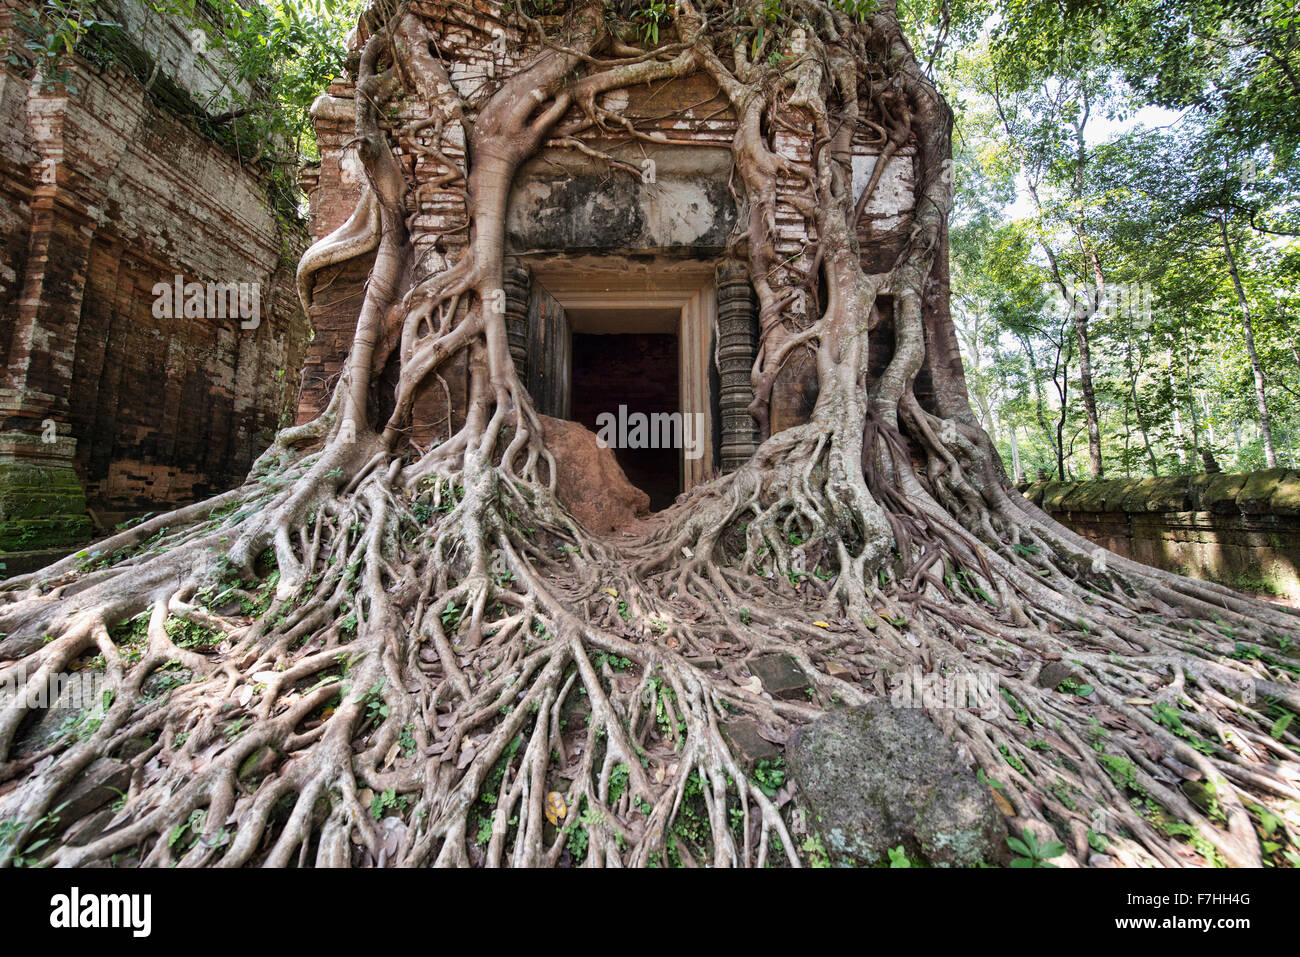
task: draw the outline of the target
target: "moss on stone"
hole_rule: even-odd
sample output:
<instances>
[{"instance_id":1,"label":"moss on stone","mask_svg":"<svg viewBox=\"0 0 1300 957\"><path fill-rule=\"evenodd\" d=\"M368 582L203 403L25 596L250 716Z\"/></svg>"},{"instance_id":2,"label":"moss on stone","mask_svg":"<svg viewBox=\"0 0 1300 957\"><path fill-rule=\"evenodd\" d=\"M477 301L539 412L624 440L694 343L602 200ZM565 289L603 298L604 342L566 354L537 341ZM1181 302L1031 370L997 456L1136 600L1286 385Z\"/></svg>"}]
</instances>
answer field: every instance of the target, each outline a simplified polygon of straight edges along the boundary
<instances>
[{"instance_id":1,"label":"moss on stone","mask_svg":"<svg viewBox=\"0 0 1300 957\"><path fill-rule=\"evenodd\" d=\"M1197 477L1204 480L1195 483L1193 499L1191 504L1192 510L1222 513L1237 511L1236 500L1249 475L1244 474L1226 474L1218 473Z\"/></svg>"},{"instance_id":2,"label":"moss on stone","mask_svg":"<svg viewBox=\"0 0 1300 957\"><path fill-rule=\"evenodd\" d=\"M26 551L79 545L90 541L94 528L87 512L84 492L72 468L0 462L0 551Z\"/></svg>"},{"instance_id":3,"label":"moss on stone","mask_svg":"<svg viewBox=\"0 0 1300 957\"><path fill-rule=\"evenodd\" d=\"M1072 488L1061 501L1061 508L1068 511L1098 512L1116 511L1127 494L1131 479L1104 479L1103 480L1074 483Z\"/></svg>"},{"instance_id":4,"label":"moss on stone","mask_svg":"<svg viewBox=\"0 0 1300 957\"><path fill-rule=\"evenodd\" d=\"M1123 498L1121 508L1126 511L1137 513L1148 512L1178 512L1188 510L1190 501L1188 476L1166 476L1135 481Z\"/></svg>"},{"instance_id":5,"label":"moss on stone","mask_svg":"<svg viewBox=\"0 0 1300 957\"><path fill-rule=\"evenodd\" d=\"M1245 476L1245 480L1237 496L1236 502L1239 509L1245 514L1262 514L1268 511L1272 497L1279 483L1287 474L1289 470L1282 468L1273 468L1250 473Z\"/></svg>"},{"instance_id":6,"label":"moss on stone","mask_svg":"<svg viewBox=\"0 0 1300 957\"><path fill-rule=\"evenodd\" d=\"M1275 514L1289 515L1300 514L1300 472L1288 469L1276 484L1269 502L1270 508Z\"/></svg>"},{"instance_id":7,"label":"moss on stone","mask_svg":"<svg viewBox=\"0 0 1300 957\"><path fill-rule=\"evenodd\" d=\"M1072 492L1076 483L1054 481L1043 483L1039 504L1045 511L1052 512L1060 510L1062 500Z\"/></svg>"}]
</instances>

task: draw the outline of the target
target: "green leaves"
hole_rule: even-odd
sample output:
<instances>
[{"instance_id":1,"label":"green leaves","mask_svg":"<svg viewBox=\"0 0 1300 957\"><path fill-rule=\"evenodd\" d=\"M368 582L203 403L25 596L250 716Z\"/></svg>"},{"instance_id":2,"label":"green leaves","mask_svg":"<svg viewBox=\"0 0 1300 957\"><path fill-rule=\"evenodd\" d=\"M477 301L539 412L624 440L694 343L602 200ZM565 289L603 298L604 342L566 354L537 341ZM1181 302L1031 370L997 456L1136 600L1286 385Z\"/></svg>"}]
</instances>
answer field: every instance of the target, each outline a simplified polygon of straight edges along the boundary
<instances>
[{"instance_id":1,"label":"green leaves","mask_svg":"<svg viewBox=\"0 0 1300 957\"><path fill-rule=\"evenodd\" d=\"M1020 856L1012 860L1010 867L1015 868L1053 868L1057 866L1049 863L1050 859L1063 855L1067 849L1064 844L1056 841L1040 844L1032 830L1026 828L1022 830L1020 838L1008 836L1007 845Z\"/></svg>"}]
</instances>

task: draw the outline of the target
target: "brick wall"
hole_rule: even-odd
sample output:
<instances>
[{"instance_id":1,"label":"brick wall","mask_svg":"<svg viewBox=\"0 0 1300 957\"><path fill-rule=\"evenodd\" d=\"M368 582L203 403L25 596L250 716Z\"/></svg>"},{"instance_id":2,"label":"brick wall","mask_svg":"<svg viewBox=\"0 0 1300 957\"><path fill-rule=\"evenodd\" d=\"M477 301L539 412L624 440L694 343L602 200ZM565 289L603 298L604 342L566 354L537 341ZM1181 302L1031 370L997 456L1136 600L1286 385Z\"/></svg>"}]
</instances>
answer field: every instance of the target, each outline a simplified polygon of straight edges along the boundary
<instances>
[{"instance_id":1,"label":"brick wall","mask_svg":"<svg viewBox=\"0 0 1300 957\"><path fill-rule=\"evenodd\" d=\"M150 95L132 72L112 63L102 68L77 60L66 86L40 89L12 64L0 70L0 349L8 360L0 381L0 549L10 551L78 545L126 517L189 502L236 485L291 411L309 330L297 302L292 273L306 241L305 231L282 223L272 211L265 181ZM204 307L195 315L155 316L156 284L173 284L178 273L184 282L256 284L259 312L222 316ZM212 72L189 65L181 79L202 89ZM5 0L0 36L12 35L13 0ZM185 50L171 41L163 47L184 60ZM174 41L175 24L158 27Z\"/></svg>"}]
</instances>

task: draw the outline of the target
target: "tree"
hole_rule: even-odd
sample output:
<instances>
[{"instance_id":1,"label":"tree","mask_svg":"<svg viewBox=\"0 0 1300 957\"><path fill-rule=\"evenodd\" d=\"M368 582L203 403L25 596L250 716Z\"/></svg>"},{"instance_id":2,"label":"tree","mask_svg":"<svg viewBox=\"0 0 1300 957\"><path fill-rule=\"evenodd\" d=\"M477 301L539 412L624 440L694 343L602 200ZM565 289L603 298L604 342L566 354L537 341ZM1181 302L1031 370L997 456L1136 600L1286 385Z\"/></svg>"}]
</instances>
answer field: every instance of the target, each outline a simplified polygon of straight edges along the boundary
<instances>
[{"instance_id":1,"label":"tree","mask_svg":"<svg viewBox=\"0 0 1300 957\"><path fill-rule=\"evenodd\" d=\"M1207 858L1258 865L1262 853L1249 814L1295 795L1295 738L1268 709L1300 707L1289 673L1300 628L1284 609L1104 553L1016 495L970 407L946 297L951 115L904 39L893 3L622 3L610 17L600 2L521 4L512 21L519 66L467 100L433 51L430 21L402 3L371 8L357 66L356 146L367 184L352 220L304 256L302 289L325 264L374 250L347 368L320 418L282 432L239 489L135 526L98 545L101 562L75 556L5 586L2 649L32 688L92 653L104 655L107 702L95 724L57 746L38 774L27 763L3 767L22 782L3 800L11 825L1 861L23 854L68 783L128 740L148 739L147 764L113 828L81 846L56 846L48 860L79 865L138 848L145 864L349 863L353 839L402 864L556 864L565 852L588 863L799 864L800 850L776 801L746 772L719 722L744 715L778 735L836 705L871 701L864 673L959 672L997 685L991 708L935 714L983 773L999 782L1016 822L1051 821L1081 859L1096 826L1131 860L1176 865L1172 834L1190 834ZM745 211L736 243L759 299L762 341L753 374L755 418L765 425L774 376L794 348L814 351L820 391L809 422L767 435L749 463L699 490L630 545L592 537L555 497L556 458L507 350L501 300L506 202L515 171L545 143L618 118L599 93L697 72L713 79L735 114L734 177ZM892 357L877 378L867 376L880 286L863 272L854 226L874 181L856 196L846 173L855 128L870 117L886 150L911 145L917 174L909 237L887 276L894 303ZM410 169L395 158L386 105L406 91L430 104L429 149L440 182L469 195L471 242L460 259L424 271L406 222ZM803 181L818 244L806 288L828 290L812 324L796 328L786 307L795 289L771 282L776 177ZM417 388L449 358L464 352L473 371L466 424L450 441L425 452L403 442ZM748 655L787 652L814 683L808 703L768 699L738 670ZM802 109L817 133L811 169L774 152L766 123L775 103ZM1213 817L1172 785L1156 753L1194 771L1214 797ZM570 766L562 719L573 696L586 697L590 717L579 759ZM164 698L141 698L144 681L173 662L192 676ZM0 754L6 757L27 709L20 694L0 709ZM389 403L374 400L389 341L401 368ZM923 402L914 386L924 368L933 393ZM464 160L441 147L464 133ZM226 610L231 601L247 602L248 623ZM1040 680L1068 660L1071 678Z\"/></svg>"}]
</instances>

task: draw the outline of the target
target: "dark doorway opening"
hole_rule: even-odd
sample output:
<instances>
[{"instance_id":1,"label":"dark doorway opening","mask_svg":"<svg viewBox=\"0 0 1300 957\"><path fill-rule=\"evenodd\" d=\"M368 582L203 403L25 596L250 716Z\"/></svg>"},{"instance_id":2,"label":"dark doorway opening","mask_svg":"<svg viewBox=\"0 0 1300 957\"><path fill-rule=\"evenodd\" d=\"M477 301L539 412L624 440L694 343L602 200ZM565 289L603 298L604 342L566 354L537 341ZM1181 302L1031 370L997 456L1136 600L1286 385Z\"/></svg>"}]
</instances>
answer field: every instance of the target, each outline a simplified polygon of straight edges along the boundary
<instances>
[{"instance_id":1,"label":"dark doorway opening","mask_svg":"<svg viewBox=\"0 0 1300 957\"><path fill-rule=\"evenodd\" d=\"M650 415L679 412L679 356L677 335L657 333L616 334L572 334L571 417L595 433L600 433L600 415L609 413L616 422L633 422L634 414ZM612 444L615 457L630 482L649 494L652 511L669 506L681 491L680 448L624 448L628 438L635 442L638 435L630 428Z\"/></svg>"}]
</instances>

